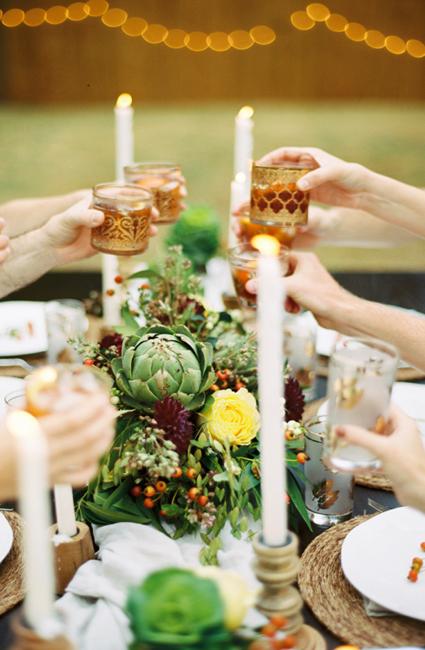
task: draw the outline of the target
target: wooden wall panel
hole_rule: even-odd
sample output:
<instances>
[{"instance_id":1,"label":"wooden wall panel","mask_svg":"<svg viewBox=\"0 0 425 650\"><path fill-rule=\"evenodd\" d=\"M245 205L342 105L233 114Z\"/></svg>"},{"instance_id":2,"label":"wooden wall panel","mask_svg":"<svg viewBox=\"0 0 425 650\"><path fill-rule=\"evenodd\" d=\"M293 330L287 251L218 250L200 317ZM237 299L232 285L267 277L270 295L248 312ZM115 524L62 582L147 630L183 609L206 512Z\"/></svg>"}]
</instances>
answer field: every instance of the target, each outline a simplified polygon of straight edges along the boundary
<instances>
[{"instance_id":1,"label":"wooden wall panel","mask_svg":"<svg viewBox=\"0 0 425 650\"><path fill-rule=\"evenodd\" d=\"M57 26L46 25L33 29L24 26L12 29L0 26L0 97L4 100L27 102L89 102L111 100L125 88L139 100L166 101L210 100L263 98L299 100L321 99L386 98L420 100L425 98L425 59L417 60L407 55L395 56L383 51L372 50L365 45L349 41L344 35L332 33L321 23L308 33L295 30L288 21L291 12L305 7L307 0L120 0L109 3L126 9L130 15L141 15L149 21L186 29L203 31L247 29L257 24L269 24L279 35L274 45L263 47L255 46L246 51L192 53L186 50L171 50L163 45L149 45L140 38L129 38L118 29L105 28L98 19L89 18L80 23L67 23ZM425 40L425 0L361 0L355 3L350 0L325 0L330 8L352 20L386 33ZM0 8L16 7L51 6L54 1L4 0Z\"/></svg>"}]
</instances>

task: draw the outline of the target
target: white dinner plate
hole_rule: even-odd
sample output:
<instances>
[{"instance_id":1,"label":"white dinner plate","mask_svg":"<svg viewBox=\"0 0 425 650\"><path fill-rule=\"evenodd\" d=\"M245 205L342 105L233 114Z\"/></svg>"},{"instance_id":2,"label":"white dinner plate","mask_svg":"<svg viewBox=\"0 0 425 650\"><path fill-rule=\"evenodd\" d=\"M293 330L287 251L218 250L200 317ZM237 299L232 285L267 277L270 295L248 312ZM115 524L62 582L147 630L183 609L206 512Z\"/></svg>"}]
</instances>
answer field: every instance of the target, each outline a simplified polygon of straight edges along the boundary
<instances>
[{"instance_id":1,"label":"white dinner plate","mask_svg":"<svg viewBox=\"0 0 425 650\"><path fill-rule=\"evenodd\" d=\"M43 302L21 301L7 301L0 303L0 357L18 357L31 354L38 354L46 351L48 345L45 315L45 306Z\"/></svg>"},{"instance_id":2,"label":"white dinner plate","mask_svg":"<svg viewBox=\"0 0 425 650\"><path fill-rule=\"evenodd\" d=\"M9 553L11 549L13 542L13 531L5 516L0 512L0 565Z\"/></svg>"},{"instance_id":3,"label":"white dinner plate","mask_svg":"<svg viewBox=\"0 0 425 650\"><path fill-rule=\"evenodd\" d=\"M25 383L23 379L21 379L10 377L4 377L0 376L0 424L6 412L6 408L5 397L10 393L24 389L24 385Z\"/></svg>"},{"instance_id":4,"label":"white dinner plate","mask_svg":"<svg viewBox=\"0 0 425 650\"><path fill-rule=\"evenodd\" d=\"M342 569L347 579L359 592L379 605L393 612L423 621L425 621L425 575L420 575L416 584L407 580L412 558L416 556L425 557L420 548L421 542L425 541L425 514L407 507L403 507L387 511L370 519L352 530L345 539L342 546L341 557Z\"/></svg>"}]
</instances>

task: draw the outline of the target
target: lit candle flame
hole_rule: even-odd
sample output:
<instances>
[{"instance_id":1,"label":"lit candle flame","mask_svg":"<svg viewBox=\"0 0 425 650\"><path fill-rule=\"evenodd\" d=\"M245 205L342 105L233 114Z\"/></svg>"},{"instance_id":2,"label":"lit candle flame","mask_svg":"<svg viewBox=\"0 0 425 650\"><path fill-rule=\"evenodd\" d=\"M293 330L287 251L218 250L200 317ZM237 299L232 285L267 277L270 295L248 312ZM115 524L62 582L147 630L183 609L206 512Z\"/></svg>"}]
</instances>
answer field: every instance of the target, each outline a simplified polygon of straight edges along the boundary
<instances>
[{"instance_id":1,"label":"lit candle flame","mask_svg":"<svg viewBox=\"0 0 425 650\"><path fill-rule=\"evenodd\" d=\"M253 237L251 241L251 245L255 248L260 251L261 254L268 256L277 256L280 251L280 244L278 240L274 237L269 235L261 234Z\"/></svg>"},{"instance_id":2,"label":"lit candle flame","mask_svg":"<svg viewBox=\"0 0 425 650\"><path fill-rule=\"evenodd\" d=\"M238 117L244 119L251 119L254 113L254 109L250 106L245 106L240 109L240 110L238 114Z\"/></svg>"},{"instance_id":3,"label":"lit candle flame","mask_svg":"<svg viewBox=\"0 0 425 650\"><path fill-rule=\"evenodd\" d=\"M131 106L132 104L132 96L128 93L121 93L117 99L116 104L117 109L118 108L127 108Z\"/></svg>"},{"instance_id":4,"label":"lit candle flame","mask_svg":"<svg viewBox=\"0 0 425 650\"><path fill-rule=\"evenodd\" d=\"M242 184L244 184L246 179L246 177L244 173L242 172L238 172L235 177L236 182Z\"/></svg>"}]
</instances>

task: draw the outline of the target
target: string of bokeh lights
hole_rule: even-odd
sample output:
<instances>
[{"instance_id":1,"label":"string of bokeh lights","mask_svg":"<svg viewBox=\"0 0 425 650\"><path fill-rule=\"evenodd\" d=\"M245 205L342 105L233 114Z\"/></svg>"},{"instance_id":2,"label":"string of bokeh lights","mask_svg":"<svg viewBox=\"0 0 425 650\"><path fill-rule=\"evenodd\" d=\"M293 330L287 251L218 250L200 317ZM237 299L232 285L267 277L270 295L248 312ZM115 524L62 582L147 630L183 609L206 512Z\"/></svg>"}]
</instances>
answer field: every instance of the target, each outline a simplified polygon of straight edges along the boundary
<instances>
[{"instance_id":1,"label":"string of bokeh lights","mask_svg":"<svg viewBox=\"0 0 425 650\"><path fill-rule=\"evenodd\" d=\"M385 48L391 54L396 55L409 54L411 57L419 59L425 57L425 46L423 42L417 39L411 39L405 40L396 35L385 35L380 31L373 29L369 30L360 23L356 22L351 22L342 15L336 13L332 13L326 5L321 3L310 3L304 10L296 11L291 14L291 23L297 30L306 31L313 29L317 23L324 23L330 31L343 34L352 41L364 43L371 48L377 50Z\"/></svg>"},{"instance_id":2,"label":"string of bokeh lights","mask_svg":"<svg viewBox=\"0 0 425 650\"><path fill-rule=\"evenodd\" d=\"M208 34L201 31L186 32L182 29L170 29L160 24L150 24L142 17L129 17L127 12L120 8L111 8L106 0L89 0L85 2L75 2L66 7L58 5L53 6L47 9L35 8L24 10L16 8L5 11L0 10L0 20L2 25L10 28L25 25L29 27L37 27L43 24L58 25L68 20L75 22L82 21L90 17L99 18L106 27L113 28L120 28L123 33L130 37L142 37L145 42L154 45L163 44L172 49L179 49L186 48L194 52L201 52L209 49L215 52L225 52L232 48L238 50L247 50L254 45L270 46L276 39L276 35L273 29L265 25L258 25L249 30L235 30L229 33L218 31Z\"/></svg>"}]
</instances>

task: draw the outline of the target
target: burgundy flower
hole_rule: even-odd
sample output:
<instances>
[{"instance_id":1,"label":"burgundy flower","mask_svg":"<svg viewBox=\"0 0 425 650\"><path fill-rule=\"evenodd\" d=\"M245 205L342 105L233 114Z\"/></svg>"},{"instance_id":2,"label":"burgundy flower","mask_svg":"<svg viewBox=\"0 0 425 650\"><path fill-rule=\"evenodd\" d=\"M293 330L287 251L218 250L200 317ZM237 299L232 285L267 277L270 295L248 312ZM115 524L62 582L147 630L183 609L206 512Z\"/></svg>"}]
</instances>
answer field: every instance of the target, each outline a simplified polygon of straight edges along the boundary
<instances>
[{"instance_id":1,"label":"burgundy flower","mask_svg":"<svg viewBox=\"0 0 425 650\"><path fill-rule=\"evenodd\" d=\"M123 338L120 334L110 334L112 335L107 335L102 338L100 342L100 347L104 349L108 349L114 346L117 348L118 355L120 355L122 350Z\"/></svg>"},{"instance_id":2,"label":"burgundy flower","mask_svg":"<svg viewBox=\"0 0 425 650\"><path fill-rule=\"evenodd\" d=\"M297 421L301 421L304 412L305 400L300 384L294 377L287 377L285 384L285 413L287 422L291 420Z\"/></svg>"},{"instance_id":3,"label":"burgundy flower","mask_svg":"<svg viewBox=\"0 0 425 650\"><path fill-rule=\"evenodd\" d=\"M179 454L184 454L187 450L189 444L193 436L193 424L190 419L191 414L179 401L169 396L155 403L154 418L159 428L165 432L167 439L173 442Z\"/></svg>"}]
</instances>

